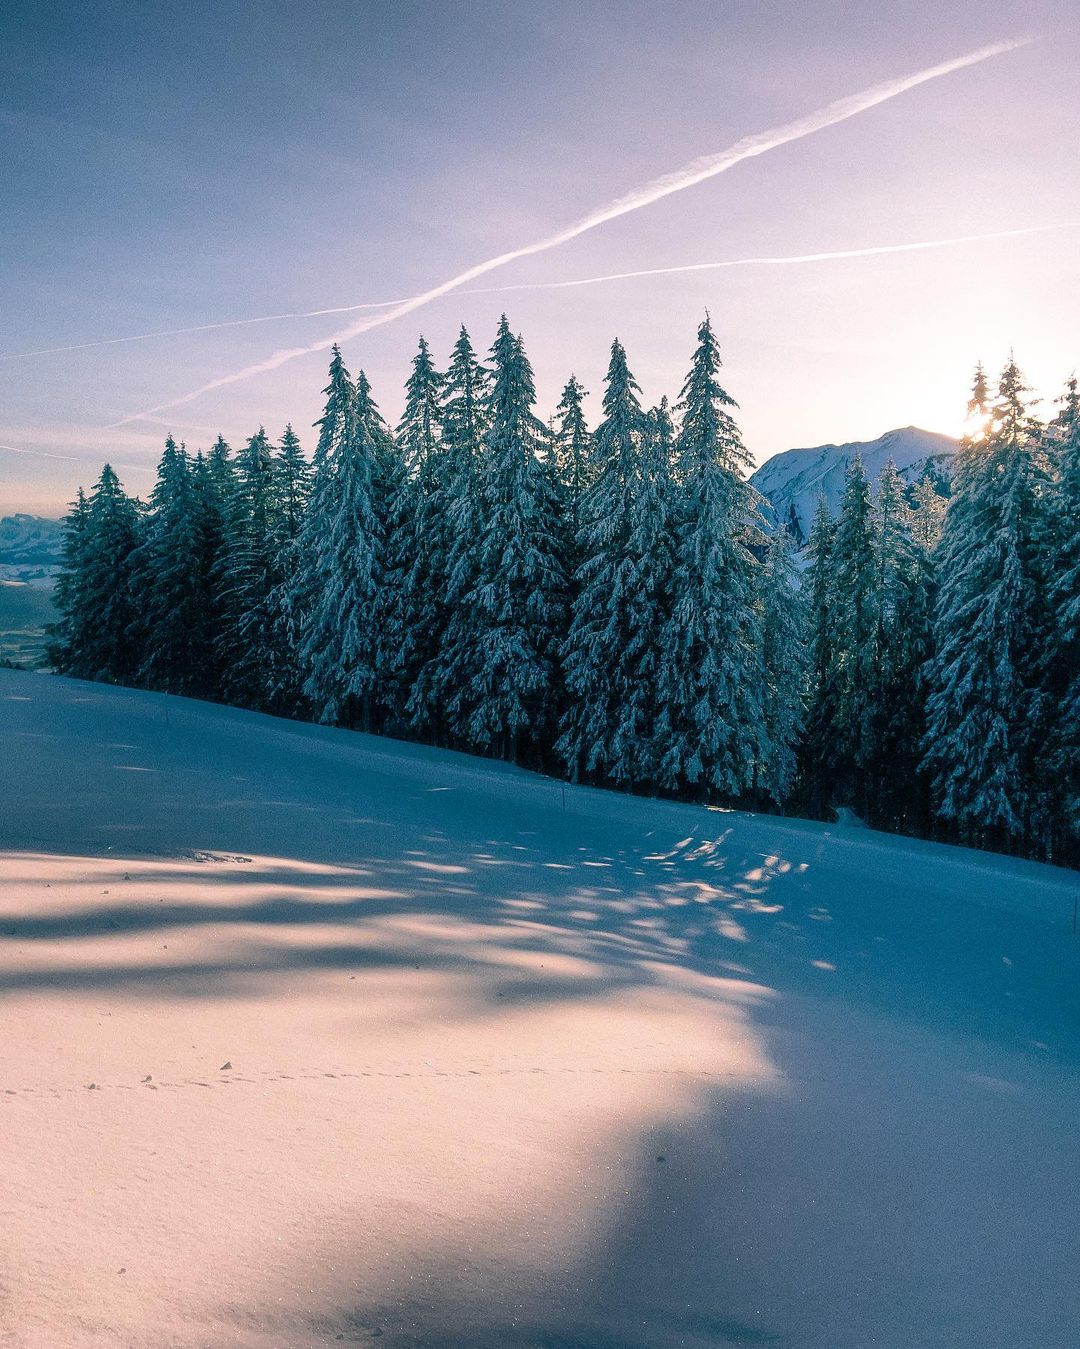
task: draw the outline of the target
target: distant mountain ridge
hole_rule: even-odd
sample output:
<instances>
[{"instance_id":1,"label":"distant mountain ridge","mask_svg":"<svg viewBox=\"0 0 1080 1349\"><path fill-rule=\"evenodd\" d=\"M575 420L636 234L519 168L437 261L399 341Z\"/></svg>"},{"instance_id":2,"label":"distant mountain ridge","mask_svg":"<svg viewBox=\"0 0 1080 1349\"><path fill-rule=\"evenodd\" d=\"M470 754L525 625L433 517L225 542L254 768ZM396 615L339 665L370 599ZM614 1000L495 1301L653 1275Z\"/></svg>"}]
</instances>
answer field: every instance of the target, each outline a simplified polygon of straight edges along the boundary
<instances>
[{"instance_id":1,"label":"distant mountain ridge","mask_svg":"<svg viewBox=\"0 0 1080 1349\"><path fill-rule=\"evenodd\" d=\"M23 513L0 518L0 580L26 583L37 587L50 586L62 561L63 527L62 521Z\"/></svg>"},{"instance_id":2,"label":"distant mountain ridge","mask_svg":"<svg viewBox=\"0 0 1080 1349\"><path fill-rule=\"evenodd\" d=\"M871 484L875 484L886 463L891 459L908 483L919 482L928 469L945 478L951 476L951 462L960 444L952 437L910 426L890 431L873 441L792 449L775 455L754 472L750 481L768 501L777 523L785 523L791 530L801 546L807 539L819 497L823 494L833 514L838 512L847 466L860 454Z\"/></svg>"}]
</instances>

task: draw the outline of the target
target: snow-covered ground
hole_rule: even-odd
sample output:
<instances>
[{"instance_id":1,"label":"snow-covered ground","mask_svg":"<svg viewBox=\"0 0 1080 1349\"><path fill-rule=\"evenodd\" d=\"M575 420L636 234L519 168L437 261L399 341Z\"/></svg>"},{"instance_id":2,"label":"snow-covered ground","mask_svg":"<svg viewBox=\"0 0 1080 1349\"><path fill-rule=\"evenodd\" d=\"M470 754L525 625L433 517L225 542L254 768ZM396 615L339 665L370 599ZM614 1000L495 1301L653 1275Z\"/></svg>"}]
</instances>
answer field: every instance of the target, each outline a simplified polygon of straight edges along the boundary
<instances>
[{"instance_id":1,"label":"snow-covered ground","mask_svg":"<svg viewBox=\"0 0 1080 1349\"><path fill-rule=\"evenodd\" d=\"M791 1349L1076 1349L1080 1318L1080 938L1071 933L1078 878L1050 868L839 828L642 801L567 787L498 764L152 695L0 670L0 1007L0 1345L299 1346L330 1344L589 1347L770 1345Z\"/></svg>"}]
</instances>

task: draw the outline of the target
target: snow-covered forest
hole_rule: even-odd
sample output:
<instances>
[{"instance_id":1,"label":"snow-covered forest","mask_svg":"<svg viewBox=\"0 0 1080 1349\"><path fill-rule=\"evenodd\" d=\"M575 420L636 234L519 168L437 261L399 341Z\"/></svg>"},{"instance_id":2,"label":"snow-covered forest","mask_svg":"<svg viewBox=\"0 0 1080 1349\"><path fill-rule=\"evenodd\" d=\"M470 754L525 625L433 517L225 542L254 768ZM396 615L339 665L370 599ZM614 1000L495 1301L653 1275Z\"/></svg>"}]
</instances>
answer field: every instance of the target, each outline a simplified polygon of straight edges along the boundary
<instances>
[{"instance_id":1,"label":"snow-covered forest","mask_svg":"<svg viewBox=\"0 0 1080 1349\"><path fill-rule=\"evenodd\" d=\"M1011 360L993 389L980 367L970 401L972 433L962 444L948 501L930 477L912 487L889 465L874 491L859 460L850 465L839 517L820 504L801 584L787 531L768 532L710 325L704 320L679 399L646 409L620 342L612 343L599 426L586 425L583 385L571 376L549 424L536 417L534 379L523 343L504 318L485 362L463 328L443 372L423 339L412 362L401 423L389 429L362 370L353 380L335 347L312 462L290 425L275 446L262 428L235 452L222 440L195 455L169 437L149 503L128 497L110 466L69 513L51 662L63 674L207 699L495 756L599 786L827 818L844 805L878 827L1076 864L1080 854L1080 404L1075 377L1049 419L1036 420L1018 367Z\"/></svg>"}]
</instances>

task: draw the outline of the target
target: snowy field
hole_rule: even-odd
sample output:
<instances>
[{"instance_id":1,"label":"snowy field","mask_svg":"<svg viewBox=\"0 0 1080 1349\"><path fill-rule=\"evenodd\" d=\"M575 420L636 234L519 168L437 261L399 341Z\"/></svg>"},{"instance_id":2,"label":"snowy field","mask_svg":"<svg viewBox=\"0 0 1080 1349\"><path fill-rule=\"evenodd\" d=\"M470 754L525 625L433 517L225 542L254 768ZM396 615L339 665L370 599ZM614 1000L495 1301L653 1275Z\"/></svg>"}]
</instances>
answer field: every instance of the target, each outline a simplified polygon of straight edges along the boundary
<instances>
[{"instance_id":1,"label":"snowy field","mask_svg":"<svg viewBox=\"0 0 1080 1349\"><path fill-rule=\"evenodd\" d=\"M7 1346L546 1346L550 1349L765 1346L787 1349L1076 1349L1080 1334L1080 942L1071 932L1078 878L1051 868L840 828L646 802L560 785L501 765L154 695L0 670L0 1003L0 1345Z\"/></svg>"}]
</instances>

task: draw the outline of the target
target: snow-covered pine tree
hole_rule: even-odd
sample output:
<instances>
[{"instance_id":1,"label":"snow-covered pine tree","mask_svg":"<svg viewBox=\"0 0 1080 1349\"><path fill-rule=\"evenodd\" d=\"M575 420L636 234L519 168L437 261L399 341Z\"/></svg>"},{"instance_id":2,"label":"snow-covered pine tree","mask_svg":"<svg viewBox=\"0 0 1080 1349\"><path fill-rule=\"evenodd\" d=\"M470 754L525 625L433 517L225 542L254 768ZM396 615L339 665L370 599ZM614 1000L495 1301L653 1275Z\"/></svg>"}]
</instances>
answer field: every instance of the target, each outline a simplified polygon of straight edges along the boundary
<instances>
[{"instance_id":1,"label":"snow-covered pine tree","mask_svg":"<svg viewBox=\"0 0 1080 1349\"><path fill-rule=\"evenodd\" d=\"M271 445L262 426L237 455L234 468L235 487L228 519L228 539L219 574L219 587L223 606L222 625L216 639L222 672L224 697L232 704L257 709L267 708L275 681L274 608L271 597L278 582L274 542L277 508Z\"/></svg>"},{"instance_id":2,"label":"snow-covered pine tree","mask_svg":"<svg viewBox=\"0 0 1080 1349\"><path fill-rule=\"evenodd\" d=\"M630 544L642 485L642 442L647 423L638 398L640 388L628 368L625 351L617 340L612 344L603 403L604 418L596 430L592 454L596 478L581 500L574 552L580 557L569 629L561 648L568 702L557 749L575 781L585 777L604 783L633 786L636 768L636 728L631 722L630 696L639 649L639 606L649 603L640 591L640 560Z\"/></svg>"},{"instance_id":3,"label":"snow-covered pine tree","mask_svg":"<svg viewBox=\"0 0 1080 1349\"><path fill-rule=\"evenodd\" d=\"M968 438L977 440L983 438L987 430L987 424L991 412L992 400L988 380L982 362L978 361L973 378L971 394L966 407L967 419L972 428Z\"/></svg>"},{"instance_id":4,"label":"snow-covered pine tree","mask_svg":"<svg viewBox=\"0 0 1080 1349\"><path fill-rule=\"evenodd\" d=\"M535 394L532 371L520 339L512 334L504 314L493 346L494 380L491 396L491 423L479 477L483 512L477 554L477 572L471 591L464 597L462 618L468 625L465 678L447 708L461 735L473 745L512 760L536 762L542 757L556 711L557 647L565 626L566 580L557 546L557 509L551 481L539 457L548 433L534 413Z\"/></svg>"},{"instance_id":5,"label":"snow-covered pine tree","mask_svg":"<svg viewBox=\"0 0 1080 1349\"><path fill-rule=\"evenodd\" d=\"M826 816L830 808L836 738L837 698L833 676L835 669L833 654L835 644L833 630L832 552L836 527L825 497L820 494L808 539L809 565L802 582L807 598L808 655L809 679L804 735L799 755L800 792L812 814Z\"/></svg>"},{"instance_id":6,"label":"snow-covered pine tree","mask_svg":"<svg viewBox=\"0 0 1080 1349\"><path fill-rule=\"evenodd\" d=\"M1075 375L1067 383L1061 410L1048 431L1048 447L1055 476L1049 502L1053 527L1053 564L1049 592L1052 619L1047 687L1049 696L1050 727L1045 755L1053 790L1053 856L1075 864L1080 858L1080 393Z\"/></svg>"},{"instance_id":7,"label":"snow-covered pine tree","mask_svg":"<svg viewBox=\"0 0 1080 1349\"><path fill-rule=\"evenodd\" d=\"M913 506L910 518L911 535L916 545L925 555L931 555L939 542L948 500L938 492L933 476L928 469L912 490Z\"/></svg>"},{"instance_id":8,"label":"snow-covered pine tree","mask_svg":"<svg viewBox=\"0 0 1080 1349\"><path fill-rule=\"evenodd\" d=\"M89 502L81 485L63 521L62 562L54 584L53 602L59 618L48 629L47 656L52 669L59 674L74 674L86 637L83 627L84 602L83 593L85 557L89 541Z\"/></svg>"},{"instance_id":9,"label":"snow-covered pine tree","mask_svg":"<svg viewBox=\"0 0 1080 1349\"><path fill-rule=\"evenodd\" d=\"M793 557L794 538L788 529L780 527L770 537L761 575L763 712L767 748L758 789L776 807L789 797L797 768L797 753L804 725L808 658L806 639L806 597L800 588Z\"/></svg>"},{"instance_id":10,"label":"snow-covered pine tree","mask_svg":"<svg viewBox=\"0 0 1080 1349\"><path fill-rule=\"evenodd\" d=\"M393 628L402 607L398 586L404 573L394 565L408 550L409 530L403 542L394 536L399 522L395 515L395 504L406 499L408 470L402 449L389 429L374 398L365 371L360 370L356 382L356 409L358 436L366 446L371 465L371 501L374 523L371 589L374 600L367 623L371 638L370 674L364 676L366 692L361 691L357 674L355 694L366 730L377 731L398 727L401 711L391 654L397 647L393 639ZM386 633L392 634L388 644Z\"/></svg>"},{"instance_id":11,"label":"snow-covered pine tree","mask_svg":"<svg viewBox=\"0 0 1080 1349\"><path fill-rule=\"evenodd\" d=\"M682 425L675 444L679 507L675 522L676 552L672 615L666 635L662 687L665 713L661 733L667 742L660 774L663 786L734 800L758 787L766 746L760 673L761 633L758 587L759 562L753 550L763 542L757 495L743 476L751 463L730 409L738 406L717 380L721 356L708 316L697 330L699 343L681 395Z\"/></svg>"},{"instance_id":12,"label":"snow-covered pine tree","mask_svg":"<svg viewBox=\"0 0 1080 1349\"><path fill-rule=\"evenodd\" d=\"M62 616L56 646L50 655L56 672L103 683L132 684L139 664L134 628L139 606L133 589L134 559L140 540L139 506L125 494L114 471L107 463L88 500L81 493L66 523L64 566L57 588L57 602Z\"/></svg>"},{"instance_id":13,"label":"snow-covered pine tree","mask_svg":"<svg viewBox=\"0 0 1080 1349\"><path fill-rule=\"evenodd\" d=\"M473 623L467 600L475 589L479 575L480 543L483 536L484 503L480 487L491 415L489 371L477 359L467 330L462 326L446 374L443 405L443 441L445 450L435 512L446 535L447 571L445 597L448 621L440 647L415 677L407 709L410 717L424 722L437 707L436 741L446 738L465 747L468 743L460 721L448 720L446 709L470 676L474 653Z\"/></svg>"},{"instance_id":14,"label":"snow-covered pine tree","mask_svg":"<svg viewBox=\"0 0 1080 1349\"><path fill-rule=\"evenodd\" d=\"M385 575L387 614L381 635L387 709L392 725L406 717L412 732L439 740L441 717L438 705L421 696L409 701L420 672L439 654L448 620L446 599L450 538L442 506L447 452L442 441L442 377L436 369L427 341L422 336L405 389L405 407L397 429L397 442L407 471L400 476L390 507Z\"/></svg>"},{"instance_id":15,"label":"snow-covered pine tree","mask_svg":"<svg viewBox=\"0 0 1080 1349\"><path fill-rule=\"evenodd\" d=\"M629 681L626 710L624 714L626 782L655 791L661 782L661 769L668 746L665 735L668 722L657 713L662 704L665 647L672 611L675 559L674 523L677 506L673 469L674 429L667 397L646 415L641 441L637 487L631 520L629 550L637 569L637 599L632 611L625 663Z\"/></svg>"},{"instance_id":16,"label":"snow-covered pine tree","mask_svg":"<svg viewBox=\"0 0 1080 1349\"><path fill-rule=\"evenodd\" d=\"M937 812L963 842L1015 849L1031 834L1038 809L1028 768L1040 748L1032 742L1039 701L1037 633L1041 609L1039 561L1041 522L1037 494L1038 473L1033 450L1038 428L1028 409L1022 377L1012 359L1003 372L985 438L964 441L957 457L953 490L938 551L938 589L934 613L934 654L926 668L928 690L924 766L929 775Z\"/></svg>"},{"instance_id":17,"label":"snow-covered pine tree","mask_svg":"<svg viewBox=\"0 0 1080 1349\"><path fill-rule=\"evenodd\" d=\"M147 687L184 696L198 696L204 686L208 623L207 598L202 575L202 546L198 501L190 459L183 445L178 446L170 434L166 441L150 503L145 539L135 555L139 612L135 625L140 645L141 663L136 678Z\"/></svg>"},{"instance_id":18,"label":"snow-covered pine tree","mask_svg":"<svg viewBox=\"0 0 1080 1349\"><path fill-rule=\"evenodd\" d=\"M271 662L264 684L268 710L287 715L296 714L303 705L302 676L298 655L298 634L294 627L292 610L289 601L301 563L299 552L301 534L311 487L312 470L290 422L286 427L271 466L273 501L271 536L274 580L268 603Z\"/></svg>"},{"instance_id":19,"label":"snow-covered pine tree","mask_svg":"<svg viewBox=\"0 0 1080 1349\"><path fill-rule=\"evenodd\" d=\"M867 789L870 819L875 825L903 829L924 828L928 822L924 783L918 773L925 722L922 669L931 652L931 622L933 590L930 554L915 542L911 524L916 515L907 504L904 481L891 459L880 474L874 509L874 549L876 556L876 611L878 628L873 688L873 759Z\"/></svg>"},{"instance_id":20,"label":"snow-covered pine tree","mask_svg":"<svg viewBox=\"0 0 1080 1349\"><path fill-rule=\"evenodd\" d=\"M332 447L330 459L331 489L315 502L322 512L323 535L318 560L320 585L303 632L303 655L309 672L304 688L320 721L370 729L373 703L378 688L377 631L380 604L379 563L382 540L376 501L385 449L381 438L389 438L370 393L370 387L362 371L354 393L345 371L342 390L332 371L326 421L344 431ZM343 392L351 405L338 417L338 404ZM363 385L364 405L361 410L359 392Z\"/></svg>"},{"instance_id":21,"label":"snow-covered pine tree","mask_svg":"<svg viewBox=\"0 0 1080 1349\"><path fill-rule=\"evenodd\" d=\"M357 416L353 434L342 442L333 462L334 488L325 520L326 536L322 551L322 570L325 583L316 600L305 634L305 646L310 672L304 688L322 722L370 729L373 700L378 686L377 655L377 625L381 598L379 584L380 524L375 506L375 476L378 451L369 422Z\"/></svg>"},{"instance_id":22,"label":"snow-covered pine tree","mask_svg":"<svg viewBox=\"0 0 1080 1349\"><path fill-rule=\"evenodd\" d=\"M839 518L831 549L831 597L832 667L827 678L835 701L833 772L835 799L865 813L869 805L870 776L874 759L875 689L878 632L877 575L874 523L870 487L861 459L857 455L847 468Z\"/></svg>"},{"instance_id":23,"label":"snow-covered pine tree","mask_svg":"<svg viewBox=\"0 0 1080 1349\"><path fill-rule=\"evenodd\" d=\"M304 692L316 721L337 722L345 704L341 678L335 675L335 618L324 608L324 599L336 582L337 555L331 544L330 531L342 512L341 467L354 456L357 436L355 389L338 348L333 346L323 417L315 424L320 432L314 454L312 487L301 525L297 551L297 566L286 598L296 645L298 665L304 680Z\"/></svg>"},{"instance_id":24,"label":"snow-covered pine tree","mask_svg":"<svg viewBox=\"0 0 1080 1349\"><path fill-rule=\"evenodd\" d=\"M208 454L197 454L191 469L195 494L199 548L198 572L205 623L199 638L199 659L202 669L200 696L221 700L226 696L220 637L226 621L228 605L222 586L230 538L236 484L232 466L230 447L219 434Z\"/></svg>"},{"instance_id":25,"label":"snow-covered pine tree","mask_svg":"<svg viewBox=\"0 0 1080 1349\"><path fill-rule=\"evenodd\" d=\"M575 376L571 375L563 390L555 415L555 427L552 438L553 459L560 484L564 518L564 533L570 548L572 572L582 559L572 557L580 527L580 507L585 495L595 482L597 468L593 455L593 438L589 433L582 403L588 392Z\"/></svg>"}]
</instances>

